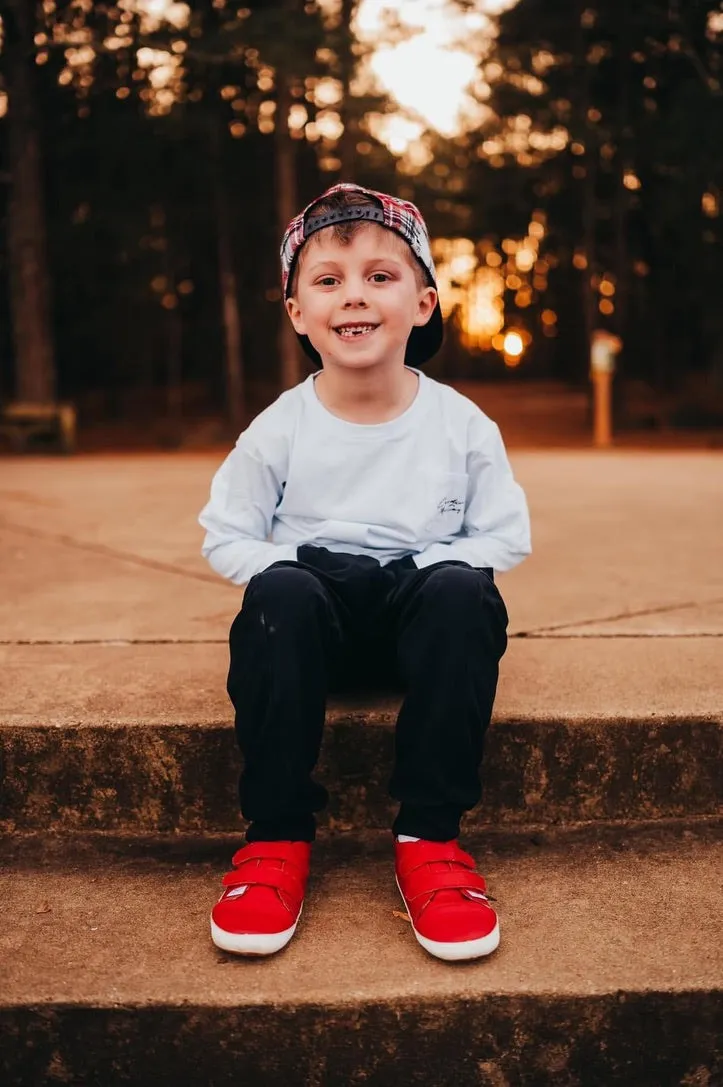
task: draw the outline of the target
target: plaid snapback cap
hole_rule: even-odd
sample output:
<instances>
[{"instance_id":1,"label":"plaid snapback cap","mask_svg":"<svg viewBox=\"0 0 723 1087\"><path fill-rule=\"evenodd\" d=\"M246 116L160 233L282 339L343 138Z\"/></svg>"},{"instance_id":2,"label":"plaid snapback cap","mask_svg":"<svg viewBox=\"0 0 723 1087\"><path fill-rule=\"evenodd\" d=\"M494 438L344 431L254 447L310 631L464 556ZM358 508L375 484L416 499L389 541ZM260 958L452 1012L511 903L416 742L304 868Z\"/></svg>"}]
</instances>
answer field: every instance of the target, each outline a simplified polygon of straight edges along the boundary
<instances>
[{"instance_id":1,"label":"plaid snapback cap","mask_svg":"<svg viewBox=\"0 0 723 1087\"><path fill-rule=\"evenodd\" d=\"M436 288L436 272L431 252L428 230L420 212L414 203L352 183L343 182L332 186L310 204L290 222L285 232L281 247L282 286L284 298L288 298L294 268L299 252L305 243L316 231L344 222L365 221L376 223L395 232L407 242L424 271L428 284ZM443 340L443 321L440 305L438 301L427 325L413 327L406 347L405 364L417 367L422 365L437 352ZM374 203L354 204L315 214L314 209L331 197L344 191L358 193L369 198ZM305 335L298 335L305 353L319 366L323 365L321 357Z\"/></svg>"}]
</instances>

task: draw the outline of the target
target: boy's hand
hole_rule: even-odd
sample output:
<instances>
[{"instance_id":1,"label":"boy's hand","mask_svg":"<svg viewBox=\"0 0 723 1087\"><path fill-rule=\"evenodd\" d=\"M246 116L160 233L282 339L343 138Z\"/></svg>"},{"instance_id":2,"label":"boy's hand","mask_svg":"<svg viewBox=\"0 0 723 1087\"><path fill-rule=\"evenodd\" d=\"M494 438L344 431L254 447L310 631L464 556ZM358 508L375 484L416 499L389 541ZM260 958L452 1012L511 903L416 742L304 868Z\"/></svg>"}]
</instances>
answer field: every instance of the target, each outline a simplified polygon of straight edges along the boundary
<instances>
[{"instance_id":1,"label":"boy's hand","mask_svg":"<svg viewBox=\"0 0 723 1087\"><path fill-rule=\"evenodd\" d=\"M298 561L330 575L338 575L346 579L367 578L381 568L379 561L371 556L332 552L325 547L319 547L308 544L299 547L297 551Z\"/></svg>"},{"instance_id":2,"label":"boy's hand","mask_svg":"<svg viewBox=\"0 0 723 1087\"><path fill-rule=\"evenodd\" d=\"M367 555L357 555L333 552L326 548L312 545L303 545L297 549L297 560L317 574L330 591L354 614L369 616L384 597L387 586L385 571L377 559Z\"/></svg>"}]
</instances>

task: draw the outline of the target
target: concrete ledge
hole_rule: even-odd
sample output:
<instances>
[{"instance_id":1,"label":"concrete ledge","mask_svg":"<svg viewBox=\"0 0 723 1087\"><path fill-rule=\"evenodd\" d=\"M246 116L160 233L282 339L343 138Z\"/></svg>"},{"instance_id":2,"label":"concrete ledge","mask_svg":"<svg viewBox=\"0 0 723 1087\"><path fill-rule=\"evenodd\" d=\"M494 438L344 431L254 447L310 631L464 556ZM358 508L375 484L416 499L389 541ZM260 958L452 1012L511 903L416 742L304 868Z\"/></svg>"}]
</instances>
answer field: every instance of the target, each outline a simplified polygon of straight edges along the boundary
<instances>
[{"instance_id":1,"label":"concrete ledge","mask_svg":"<svg viewBox=\"0 0 723 1087\"><path fill-rule=\"evenodd\" d=\"M424 1087L475 1087L494 1083L508 1087L557 1087L559 1083L588 1087L658 1087L682 1084L719 1084L723 1070L718 1043L723 1000L721 992L648 993L644 995L622 992L602 997L485 998L429 1004L418 997L381 1003L323 1006L223 1009L187 1005L181 1008L54 1008L0 1009L0 1067L6 1087L26 1087L30 1084L82 1083L84 1087L164 1087L250 1084L254 1087L289 1087L297 1084L398 1087L402 1068L404 1083Z\"/></svg>"},{"instance_id":2,"label":"concrete ledge","mask_svg":"<svg viewBox=\"0 0 723 1087\"><path fill-rule=\"evenodd\" d=\"M231 722L232 713L225 689L228 655L226 643L136 644L110 641L91 644L0 645L0 724L93 725L119 723L186 724ZM495 711L497 719L546 721L678 718L723 718L723 674L720 667L721 643L718 638L545 638L512 638L502 662ZM362 694L344 700L344 705L373 715L381 703L379 697ZM391 712L389 699L383 702L385 713Z\"/></svg>"},{"instance_id":3,"label":"concrete ledge","mask_svg":"<svg viewBox=\"0 0 723 1087\"><path fill-rule=\"evenodd\" d=\"M306 910L293 943L277 957L261 962L236 961L212 948L207 919L225 866L198 858L80 852L34 866L19 862L0 875L0 947L5 970L0 1009L0 1061L3 1083L152 1084L372 1084L397 1087L401 1066L405 1083L451 1085L483 1084L654 1087L719 1083L723 1068L719 1043L723 996L723 961L716 919L723 904L718 876L722 860L719 832L684 829L677 833L624 831L606 841L561 839L538 847L529 841L495 850L481 839L466 841L489 880L501 918L502 946L484 962L451 966L426 956L399 915L388 836L317 844Z\"/></svg>"},{"instance_id":4,"label":"concrete ledge","mask_svg":"<svg viewBox=\"0 0 723 1087\"><path fill-rule=\"evenodd\" d=\"M12 646L0 651L4 687L0 699L0 825L9 831L94 829L147 834L162 832L202 833L240 829L235 787L240 767L225 690L226 648L221 645ZM513 641L503 661L500 688L483 767L484 798L471 817L471 825L543 823L713 815L723 808L719 767L723 753L723 701L719 687L719 641L680 638L630 642L601 639ZM339 830L389 826L394 808L386 792L393 754L393 727L401 695L372 693L330 699L319 775L332 793L326 824Z\"/></svg>"},{"instance_id":5,"label":"concrete ledge","mask_svg":"<svg viewBox=\"0 0 723 1087\"><path fill-rule=\"evenodd\" d=\"M90 829L143 834L166 832L199 833L241 829L235 788L241 764L230 725L130 725L1 727L0 826L6 831ZM723 750L723 728L717 721L674 719L663 721L496 721L490 729L483 769L483 802L468 817L468 825L503 824L508 826L594 820L649 819L721 813L720 767ZM340 708L330 711L317 777L331 790L330 804L320 823L337 830L389 827L396 807L386 792L393 755L393 714L383 708L349 714Z\"/></svg>"}]
</instances>

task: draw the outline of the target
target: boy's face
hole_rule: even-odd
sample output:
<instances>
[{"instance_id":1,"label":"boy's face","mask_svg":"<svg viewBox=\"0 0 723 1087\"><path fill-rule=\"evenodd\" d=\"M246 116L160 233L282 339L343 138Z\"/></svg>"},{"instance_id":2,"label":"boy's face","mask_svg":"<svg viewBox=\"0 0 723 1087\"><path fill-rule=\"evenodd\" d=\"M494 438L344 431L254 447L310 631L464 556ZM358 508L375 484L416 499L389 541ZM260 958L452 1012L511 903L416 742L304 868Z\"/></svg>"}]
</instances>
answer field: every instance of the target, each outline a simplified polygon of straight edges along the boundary
<instances>
[{"instance_id":1,"label":"boy's face","mask_svg":"<svg viewBox=\"0 0 723 1087\"><path fill-rule=\"evenodd\" d=\"M347 244L336 241L330 228L323 230L308 243L298 267L294 295L287 300L287 310L296 331L307 336L320 355L324 365L348 369L403 366L407 341L413 326L427 324L435 307L437 295L433 287L421 287L414 266L415 258L404 240L378 224L366 224L358 230Z\"/></svg>"}]
</instances>

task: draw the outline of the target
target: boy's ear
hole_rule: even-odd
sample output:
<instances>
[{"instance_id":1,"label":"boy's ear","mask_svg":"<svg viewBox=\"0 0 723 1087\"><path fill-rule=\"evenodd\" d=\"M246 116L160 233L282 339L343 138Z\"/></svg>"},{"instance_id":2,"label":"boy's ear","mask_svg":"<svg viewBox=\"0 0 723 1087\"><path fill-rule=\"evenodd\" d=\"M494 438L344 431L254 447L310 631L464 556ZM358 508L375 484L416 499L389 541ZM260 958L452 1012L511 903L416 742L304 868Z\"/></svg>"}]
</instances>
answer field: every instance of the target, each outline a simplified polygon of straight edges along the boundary
<instances>
[{"instance_id":1,"label":"boy's ear","mask_svg":"<svg viewBox=\"0 0 723 1087\"><path fill-rule=\"evenodd\" d=\"M300 334L306 334L306 329L301 310L296 299L292 296L286 300L285 305L286 309L295 331Z\"/></svg>"},{"instance_id":2,"label":"boy's ear","mask_svg":"<svg viewBox=\"0 0 723 1087\"><path fill-rule=\"evenodd\" d=\"M422 326L427 324L433 314L438 298L437 290L430 286L423 289L420 293L418 299L418 307L417 314L414 321L414 326Z\"/></svg>"}]
</instances>

